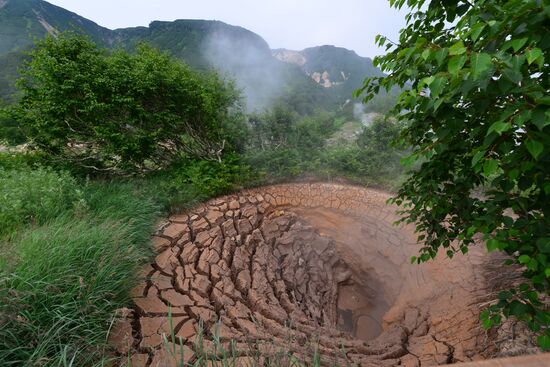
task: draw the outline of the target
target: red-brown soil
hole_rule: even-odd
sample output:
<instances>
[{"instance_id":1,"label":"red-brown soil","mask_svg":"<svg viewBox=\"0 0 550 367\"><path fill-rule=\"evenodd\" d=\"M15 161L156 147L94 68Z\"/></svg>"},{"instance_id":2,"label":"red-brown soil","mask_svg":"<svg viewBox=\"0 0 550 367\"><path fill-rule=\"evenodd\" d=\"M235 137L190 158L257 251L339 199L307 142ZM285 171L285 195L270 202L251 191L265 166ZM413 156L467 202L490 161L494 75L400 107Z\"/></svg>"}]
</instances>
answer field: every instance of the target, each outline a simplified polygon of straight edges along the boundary
<instances>
[{"instance_id":1,"label":"red-brown soil","mask_svg":"<svg viewBox=\"0 0 550 367\"><path fill-rule=\"evenodd\" d=\"M233 339L242 357L240 364L245 365L254 359L246 358L252 348L266 358L282 348L292 351L298 359L310 360L317 349L326 365L336 361L364 366L422 366L483 359L496 353L493 336L480 328L479 311L504 283L495 277L502 259L487 255L481 246L471 248L469 254L450 260L441 255L436 261L413 266L408 259L419 251L412 226L394 226L396 208L386 205L389 194L359 187L330 184L287 184L260 188L213 200L184 214L171 216L152 240L158 254L154 263L143 270L144 280L134 291L134 309L127 312L111 333L112 342L119 356L132 356L132 366L175 366L175 360L169 352L163 334L170 340L169 308L176 337L181 337L185 345L184 360L193 361L197 352L194 343L201 319L207 339L216 333L224 344Z\"/></svg>"}]
</instances>

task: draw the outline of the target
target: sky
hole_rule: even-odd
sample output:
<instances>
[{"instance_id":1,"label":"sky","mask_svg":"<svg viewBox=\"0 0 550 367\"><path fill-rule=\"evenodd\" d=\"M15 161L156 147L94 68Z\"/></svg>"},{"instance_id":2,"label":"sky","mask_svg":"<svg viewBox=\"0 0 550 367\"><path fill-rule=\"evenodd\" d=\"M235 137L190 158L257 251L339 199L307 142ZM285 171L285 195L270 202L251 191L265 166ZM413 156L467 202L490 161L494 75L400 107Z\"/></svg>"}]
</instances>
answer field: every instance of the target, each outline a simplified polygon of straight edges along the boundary
<instances>
[{"instance_id":1,"label":"sky","mask_svg":"<svg viewBox=\"0 0 550 367\"><path fill-rule=\"evenodd\" d=\"M322 45L333 45L352 49L362 56L372 57L384 53L382 49L377 48L374 41L375 35L380 34L396 40L400 28L404 25L404 12L390 8L388 0L202 0L46 0L49 2L76 13L110 29L140 26L147 26L151 21L158 20L171 21L177 19L198 19L219 20L229 24L241 26L258 34L266 40L272 49L281 48L296 50Z\"/></svg>"}]
</instances>

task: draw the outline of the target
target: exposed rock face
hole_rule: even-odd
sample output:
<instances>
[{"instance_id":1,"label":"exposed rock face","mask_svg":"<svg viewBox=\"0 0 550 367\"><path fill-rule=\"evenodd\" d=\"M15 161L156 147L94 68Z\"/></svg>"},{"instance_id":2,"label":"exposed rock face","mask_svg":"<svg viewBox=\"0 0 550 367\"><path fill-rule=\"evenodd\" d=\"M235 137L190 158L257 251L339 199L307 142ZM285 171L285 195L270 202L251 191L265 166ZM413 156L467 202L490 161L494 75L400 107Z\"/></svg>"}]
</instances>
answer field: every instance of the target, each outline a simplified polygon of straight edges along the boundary
<instances>
[{"instance_id":1,"label":"exposed rock face","mask_svg":"<svg viewBox=\"0 0 550 367\"><path fill-rule=\"evenodd\" d=\"M33 9L33 13L34 13L36 17L39 22L44 28L48 34L52 36L56 36L59 32L50 24L44 19L40 13ZM1 9L1 5L0 7Z\"/></svg>"},{"instance_id":2,"label":"exposed rock face","mask_svg":"<svg viewBox=\"0 0 550 367\"><path fill-rule=\"evenodd\" d=\"M494 292L483 265L496 260L475 247L468 255L451 261L442 257L436 261L419 266L409 264L409 257L418 251L412 227L393 227L395 208L385 205L388 194L363 188L328 184L289 184L250 190L211 201L185 214L172 216L153 238L153 244L158 253L155 262L144 270L144 281L134 292L135 310L120 322L112 336L112 344L126 361L130 349L134 366L172 366L181 358L179 351L183 347L185 361L192 361L199 352L193 342L202 323L207 339L216 334L224 344L236 340L237 355L242 352L242 364L250 363L250 341L255 341L253 348L260 353L254 358L266 358L282 348L293 352L298 359L310 360L314 350L318 350L324 363L349 361L362 366L425 366L480 359L493 354L491 339L479 326L479 304L487 301ZM172 344L169 311L177 346ZM215 348L210 342L206 342L206 348Z\"/></svg>"},{"instance_id":3,"label":"exposed rock face","mask_svg":"<svg viewBox=\"0 0 550 367\"><path fill-rule=\"evenodd\" d=\"M296 51L284 49L277 49L272 51L272 55L279 60L285 62L295 64L299 66L303 66L307 61L305 57L300 51Z\"/></svg>"},{"instance_id":4,"label":"exposed rock face","mask_svg":"<svg viewBox=\"0 0 550 367\"><path fill-rule=\"evenodd\" d=\"M317 72L313 72L310 76L314 81L326 88L330 88L336 85L342 84L342 82L337 82L331 81L330 76L330 74L326 71L321 72L323 73ZM346 77L343 71L341 71L342 78L346 78Z\"/></svg>"}]
</instances>

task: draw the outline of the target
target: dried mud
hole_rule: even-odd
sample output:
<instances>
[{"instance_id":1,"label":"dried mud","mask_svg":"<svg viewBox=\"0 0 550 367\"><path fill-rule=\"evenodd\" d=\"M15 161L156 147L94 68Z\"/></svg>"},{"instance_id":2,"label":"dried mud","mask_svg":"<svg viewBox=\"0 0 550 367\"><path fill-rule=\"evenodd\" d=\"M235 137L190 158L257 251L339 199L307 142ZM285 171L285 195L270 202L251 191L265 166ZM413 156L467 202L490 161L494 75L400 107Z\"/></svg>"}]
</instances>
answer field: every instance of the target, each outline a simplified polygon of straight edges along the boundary
<instances>
[{"instance_id":1,"label":"dried mud","mask_svg":"<svg viewBox=\"0 0 550 367\"><path fill-rule=\"evenodd\" d=\"M173 357L170 352L170 328L184 341L184 361L192 362L197 354L195 339L201 323L207 340L216 334L224 345L233 340L240 358L237 365L247 365L266 360L280 350L292 351L298 359L310 360L316 349L324 364L338 363L365 366L424 366L483 359L496 354L494 336L485 332L479 324L479 311L507 281L498 277L500 259L487 255L481 246L472 248L469 254L450 260L441 255L436 261L420 265L411 265L408 259L419 251L412 226L393 226L395 208L387 205L388 194L354 186L318 183L279 185L250 190L213 200L187 213L170 217L153 238L157 256L154 263L143 270L143 282L133 291L134 309L125 311L111 333L111 343L123 361L131 356L132 366L175 366L180 356ZM215 349L211 342L205 341L205 347Z\"/></svg>"}]
</instances>

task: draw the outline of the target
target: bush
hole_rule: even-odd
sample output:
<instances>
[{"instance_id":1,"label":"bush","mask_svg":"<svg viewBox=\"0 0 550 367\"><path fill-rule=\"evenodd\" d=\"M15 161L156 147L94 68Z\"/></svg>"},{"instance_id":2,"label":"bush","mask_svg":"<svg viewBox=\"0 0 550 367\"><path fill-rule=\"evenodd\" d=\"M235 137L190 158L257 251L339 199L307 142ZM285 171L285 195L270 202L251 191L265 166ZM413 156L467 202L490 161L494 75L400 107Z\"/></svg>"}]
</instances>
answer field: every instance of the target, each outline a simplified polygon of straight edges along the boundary
<instances>
[{"instance_id":1,"label":"bush","mask_svg":"<svg viewBox=\"0 0 550 367\"><path fill-rule=\"evenodd\" d=\"M243 126L239 104L239 94L232 83L227 83L214 73L200 73L156 50L144 45L140 46L134 56L120 50L109 54L81 36L63 34L56 38L47 38L39 43L22 73L23 77L18 84L23 94L17 113L17 119L30 139L32 147L46 153L55 161L67 162L90 171L117 173L137 173L165 167L184 153L196 158L219 159L223 152L232 150L238 143L231 133Z\"/></svg>"},{"instance_id":2,"label":"bush","mask_svg":"<svg viewBox=\"0 0 550 367\"><path fill-rule=\"evenodd\" d=\"M185 187L197 194L195 200L203 199L227 193L237 187L244 185L254 179L254 174L249 166L243 162L241 158L237 155L228 155L220 162L188 159L181 162L173 168L173 184L181 189Z\"/></svg>"},{"instance_id":3,"label":"bush","mask_svg":"<svg viewBox=\"0 0 550 367\"><path fill-rule=\"evenodd\" d=\"M39 224L56 217L61 213L74 206L80 199L81 192L77 183L70 175L64 172L55 172L47 168L28 169L22 168L11 170L7 170L0 168L0 206L0 236L6 235L25 223L32 223Z\"/></svg>"},{"instance_id":4,"label":"bush","mask_svg":"<svg viewBox=\"0 0 550 367\"><path fill-rule=\"evenodd\" d=\"M26 139L19 125L10 115L6 108L2 108L2 104L0 99L0 145L5 143L9 145L14 145L23 144L26 140Z\"/></svg>"}]
</instances>

